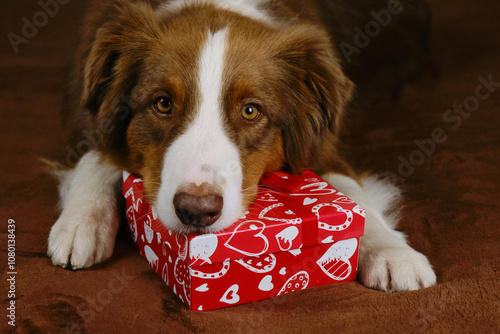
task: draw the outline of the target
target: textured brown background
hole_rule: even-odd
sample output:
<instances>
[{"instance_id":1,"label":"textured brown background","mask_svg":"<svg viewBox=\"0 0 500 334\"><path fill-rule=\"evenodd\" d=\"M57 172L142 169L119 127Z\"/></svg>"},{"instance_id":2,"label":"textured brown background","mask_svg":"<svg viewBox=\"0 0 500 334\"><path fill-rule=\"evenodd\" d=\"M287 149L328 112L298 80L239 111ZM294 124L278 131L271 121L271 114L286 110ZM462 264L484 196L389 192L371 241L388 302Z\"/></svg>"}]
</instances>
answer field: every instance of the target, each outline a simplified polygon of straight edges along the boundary
<instances>
[{"instance_id":1,"label":"textured brown background","mask_svg":"<svg viewBox=\"0 0 500 334\"><path fill-rule=\"evenodd\" d=\"M82 16L83 1L71 1L16 54L5 37L9 31L20 33L23 15L30 18L39 8L35 1L3 0L0 5L0 143L1 267L2 271L0 298L2 302L0 328L8 328L5 315L7 306L6 263L7 219L16 220L17 259L16 296L18 332L42 333L147 332L225 331L260 332L466 332L500 332L499 274L500 172L500 87L454 130L442 119L446 110L474 94L479 75L500 82L500 2L493 0L435 1L431 6L435 16L434 25L433 55L441 71L436 77L427 76L415 84L404 86L398 101L388 101L356 114L350 123L354 152L351 157L359 168L398 174L399 156L408 158L417 147L413 140L429 138L434 129L441 127L448 137L402 184L407 190L407 204L400 228L408 233L410 242L415 248L428 256L438 275L438 283L435 287L415 292L388 294L368 289L356 282L314 288L270 300L198 314L187 310L141 257L123 232L119 235L114 255L110 260L89 270L73 272L53 267L45 254L49 229L58 216L56 182L37 169L37 156L56 157L65 153L59 116L62 93L66 84L64 71L77 38L78 20Z\"/></svg>"}]
</instances>

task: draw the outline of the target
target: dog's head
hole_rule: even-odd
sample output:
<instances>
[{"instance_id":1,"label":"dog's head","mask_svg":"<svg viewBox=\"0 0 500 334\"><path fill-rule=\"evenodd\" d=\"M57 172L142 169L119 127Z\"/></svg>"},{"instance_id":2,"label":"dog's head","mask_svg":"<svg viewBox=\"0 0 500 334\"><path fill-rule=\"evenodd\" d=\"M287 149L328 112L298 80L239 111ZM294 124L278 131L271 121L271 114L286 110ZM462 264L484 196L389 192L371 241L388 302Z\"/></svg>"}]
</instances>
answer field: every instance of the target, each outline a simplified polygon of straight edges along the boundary
<instances>
[{"instance_id":1,"label":"dog's head","mask_svg":"<svg viewBox=\"0 0 500 334\"><path fill-rule=\"evenodd\" d=\"M322 141L336 135L343 109L351 94L352 84L343 74L326 32L316 27L300 23L270 25L207 5L186 8L172 14L155 12L147 4L134 4L123 7L99 29L85 65L82 105L94 115L96 128L103 133L101 149L124 168L143 177L146 194L166 226L174 230L211 232L225 228L238 219L257 194L257 184L263 173L285 168L293 172L315 165L324 154L320 150Z\"/></svg>"}]
</instances>

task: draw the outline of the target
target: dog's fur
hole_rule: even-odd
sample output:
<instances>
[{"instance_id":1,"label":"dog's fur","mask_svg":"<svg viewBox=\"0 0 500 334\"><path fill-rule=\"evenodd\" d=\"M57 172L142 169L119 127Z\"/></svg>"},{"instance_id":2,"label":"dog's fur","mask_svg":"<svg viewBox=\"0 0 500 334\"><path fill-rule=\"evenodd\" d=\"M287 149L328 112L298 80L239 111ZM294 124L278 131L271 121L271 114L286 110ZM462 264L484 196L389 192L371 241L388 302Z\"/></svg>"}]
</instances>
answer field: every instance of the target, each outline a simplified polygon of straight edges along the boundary
<instances>
[{"instance_id":1,"label":"dog's fur","mask_svg":"<svg viewBox=\"0 0 500 334\"><path fill-rule=\"evenodd\" d=\"M322 4L307 0L218 0L125 1L115 0L94 2L85 22L81 46L78 51L66 123L70 133L70 147L83 156L70 169L59 171L62 213L50 232L48 252L54 264L74 269L85 268L111 257L119 220L116 201L116 186L123 170L141 175L144 181L146 195L167 227L180 232L213 232L227 227L237 219L257 194L257 184L263 173L284 169L296 174L305 168L311 168L366 209L366 231L360 246L360 279L366 286L388 291L413 290L435 284L436 277L427 259L408 245L403 234L394 230L398 216L389 214L399 198L399 190L388 182L372 177L358 177L339 154L339 135L345 110L354 92L353 78L359 82L357 97L359 101L370 99L375 91L395 87L418 71L424 44L420 36L427 34L425 18L414 18L426 11L421 3L402 3L420 10L394 17L392 26L382 33L378 44L374 43L349 66L342 68L338 48L340 41L353 42L348 27L358 23L361 28L370 10L383 9L387 1L360 0L358 9L348 1L326 1ZM393 40L392 55L383 44L392 30L401 41ZM372 69L373 59L384 59L384 53L388 58ZM371 58L366 55L378 50L382 52Z\"/></svg>"}]
</instances>

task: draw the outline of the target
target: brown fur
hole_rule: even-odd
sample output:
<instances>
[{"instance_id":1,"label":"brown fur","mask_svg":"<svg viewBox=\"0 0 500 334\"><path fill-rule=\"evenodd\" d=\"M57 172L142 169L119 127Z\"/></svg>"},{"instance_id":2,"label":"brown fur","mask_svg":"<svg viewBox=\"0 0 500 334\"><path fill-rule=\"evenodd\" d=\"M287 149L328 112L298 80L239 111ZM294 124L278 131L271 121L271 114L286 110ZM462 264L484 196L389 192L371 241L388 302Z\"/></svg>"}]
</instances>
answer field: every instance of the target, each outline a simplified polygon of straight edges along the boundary
<instances>
[{"instance_id":1,"label":"brown fur","mask_svg":"<svg viewBox=\"0 0 500 334\"><path fill-rule=\"evenodd\" d=\"M284 168L296 173L305 168L312 168L319 172L333 170L350 175L354 174L338 153L339 133L345 108L350 100L354 86L344 73L341 62L326 30L317 24L323 19L313 7L297 16L295 10L306 6L301 0L294 0L287 8L282 2L273 2L272 8L281 10L277 16L283 19L276 27L269 27L231 13L217 10L208 5L203 11L184 10L180 15L159 19L153 12L157 2L117 1L116 5L96 1L86 22L82 45L79 50L67 124L71 129L70 142L77 146L83 129L97 133L96 147L103 152L119 167L143 176L147 195L154 201L161 180L162 160L166 149L185 128L192 116L199 98L196 91L196 64L207 30L214 31L230 25L229 50L223 92L226 131L239 148L243 167L243 190L245 203L249 204L256 195L256 185L263 173ZM169 96L174 104L172 115L160 116L151 109L155 99L161 96ZM257 105L263 116L251 123L241 119L241 110L248 102Z\"/></svg>"}]
</instances>

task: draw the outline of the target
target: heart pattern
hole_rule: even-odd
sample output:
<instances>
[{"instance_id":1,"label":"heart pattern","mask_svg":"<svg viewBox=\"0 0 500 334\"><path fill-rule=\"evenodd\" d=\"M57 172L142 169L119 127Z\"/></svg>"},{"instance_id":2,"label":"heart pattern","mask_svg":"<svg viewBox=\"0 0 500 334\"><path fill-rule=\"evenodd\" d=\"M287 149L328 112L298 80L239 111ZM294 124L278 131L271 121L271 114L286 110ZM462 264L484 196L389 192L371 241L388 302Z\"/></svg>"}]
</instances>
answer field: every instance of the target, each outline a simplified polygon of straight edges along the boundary
<instances>
[{"instance_id":1,"label":"heart pattern","mask_svg":"<svg viewBox=\"0 0 500 334\"><path fill-rule=\"evenodd\" d=\"M146 238L148 243L152 243L154 235L154 232L152 228L146 223L148 222L144 222L144 229Z\"/></svg>"},{"instance_id":2,"label":"heart pattern","mask_svg":"<svg viewBox=\"0 0 500 334\"><path fill-rule=\"evenodd\" d=\"M168 266L166 262L165 263L163 267L162 274L161 273L162 278L167 284L168 286L169 282L168 267Z\"/></svg>"},{"instance_id":3,"label":"heart pattern","mask_svg":"<svg viewBox=\"0 0 500 334\"><path fill-rule=\"evenodd\" d=\"M318 220L318 228L329 231L342 231L348 228L351 224L353 220L353 215L351 210L344 209L344 208L337 204L329 203L322 203L324 204L319 204L312 208L312 212L317 216ZM335 208L337 212L345 213L346 217L345 220L337 220L334 222L340 222L342 223L337 225L333 225L326 223L327 219L320 214L320 210L326 207L331 207Z\"/></svg>"},{"instance_id":4,"label":"heart pattern","mask_svg":"<svg viewBox=\"0 0 500 334\"><path fill-rule=\"evenodd\" d=\"M280 248L282 251L286 251L290 250L296 237L298 236L299 232L298 228L294 226L289 226L280 232L276 235L276 239Z\"/></svg>"},{"instance_id":5,"label":"heart pattern","mask_svg":"<svg viewBox=\"0 0 500 334\"><path fill-rule=\"evenodd\" d=\"M296 193L288 195L303 208L292 206L275 191L261 192L254 204L245 213L245 217L226 230L217 233L197 235L173 233L165 229L157 214L141 196L141 182L135 182L133 176L128 175L123 187L127 202L127 217L131 234L142 254L179 298L193 310L203 311L247 302L303 289L313 286L355 279L357 264L358 234L354 239L342 240L342 234L361 224L366 212L341 193L330 187L317 176L304 177L305 182ZM318 224L317 245L303 248L304 229L314 223ZM311 214L307 221L303 219L305 210L309 210ZM332 222L331 215L336 217Z\"/></svg>"},{"instance_id":6,"label":"heart pattern","mask_svg":"<svg viewBox=\"0 0 500 334\"><path fill-rule=\"evenodd\" d=\"M222 264L222 268L219 270L215 272L203 272L199 270L191 269L190 271L190 275L194 277L197 277L205 279L217 279L225 275L228 271L230 266L230 262L225 260Z\"/></svg>"},{"instance_id":7,"label":"heart pattern","mask_svg":"<svg viewBox=\"0 0 500 334\"><path fill-rule=\"evenodd\" d=\"M148 261L151 267L156 268L158 268L159 259L155 252L147 245L145 245L144 248L144 255Z\"/></svg>"},{"instance_id":8,"label":"heart pattern","mask_svg":"<svg viewBox=\"0 0 500 334\"><path fill-rule=\"evenodd\" d=\"M362 208L358 205L356 205L353 209L352 211L357 214L358 214L364 218L365 218L366 212L365 214L365 209Z\"/></svg>"},{"instance_id":9,"label":"heart pattern","mask_svg":"<svg viewBox=\"0 0 500 334\"><path fill-rule=\"evenodd\" d=\"M306 197L303 201L303 204L304 206L312 204L316 202L317 202L318 199L316 198L313 199L313 198Z\"/></svg>"},{"instance_id":10,"label":"heart pattern","mask_svg":"<svg viewBox=\"0 0 500 334\"><path fill-rule=\"evenodd\" d=\"M278 294L279 295L287 293L294 291L305 289L308 286L309 282L309 275L307 271L300 271L288 279L280 290Z\"/></svg>"},{"instance_id":11,"label":"heart pattern","mask_svg":"<svg viewBox=\"0 0 500 334\"><path fill-rule=\"evenodd\" d=\"M267 237L263 233L266 226L262 221L247 221L239 224L225 244L226 247L248 256L255 256L263 254L268 249L269 243ZM239 230L251 231L254 233L239 233Z\"/></svg>"},{"instance_id":12,"label":"heart pattern","mask_svg":"<svg viewBox=\"0 0 500 334\"><path fill-rule=\"evenodd\" d=\"M191 241L190 248L190 253L189 255L194 265L201 265L205 263L211 264L210 258L217 248L218 243L218 239L216 235L212 234L206 234L201 238L196 238Z\"/></svg>"},{"instance_id":13,"label":"heart pattern","mask_svg":"<svg viewBox=\"0 0 500 334\"><path fill-rule=\"evenodd\" d=\"M182 233L177 233L179 234L175 234L175 239L178 251L179 256L184 260L186 258L188 251L188 240L186 235Z\"/></svg>"},{"instance_id":14,"label":"heart pattern","mask_svg":"<svg viewBox=\"0 0 500 334\"><path fill-rule=\"evenodd\" d=\"M276 263L276 259L275 255L271 254L266 254L264 255L234 260L238 263L252 272L257 273L266 273L272 270Z\"/></svg>"},{"instance_id":15,"label":"heart pattern","mask_svg":"<svg viewBox=\"0 0 500 334\"><path fill-rule=\"evenodd\" d=\"M239 294L238 296L239 285L235 284L228 288L221 298L220 301L227 304L236 304L240 299Z\"/></svg>"},{"instance_id":16,"label":"heart pattern","mask_svg":"<svg viewBox=\"0 0 500 334\"><path fill-rule=\"evenodd\" d=\"M265 194L261 194L258 198L259 201L272 202L278 202L278 200L269 193L263 193Z\"/></svg>"},{"instance_id":17,"label":"heart pattern","mask_svg":"<svg viewBox=\"0 0 500 334\"><path fill-rule=\"evenodd\" d=\"M310 183L305 185L300 188L300 193L293 193L292 196L321 196L335 194L337 191L333 188L326 182L322 181L323 182L316 182Z\"/></svg>"},{"instance_id":18,"label":"heart pattern","mask_svg":"<svg viewBox=\"0 0 500 334\"><path fill-rule=\"evenodd\" d=\"M127 219L129 222L129 229L130 231L134 242L136 242L138 237L137 224L135 217L135 215L132 207L128 208L126 213Z\"/></svg>"},{"instance_id":19,"label":"heart pattern","mask_svg":"<svg viewBox=\"0 0 500 334\"><path fill-rule=\"evenodd\" d=\"M258 286L259 290L264 291L269 291L273 289L274 285L272 282L272 277L271 275L267 275L263 277Z\"/></svg>"},{"instance_id":20,"label":"heart pattern","mask_svg":"<svg viewBox=\"0 0 500 334\"><path fill-rule=\"evenodd\" d=\"M350 275L352 268L351 264L349 260L354 254L357 249L358 244L357 239L349 239L340 241L332 245L322 256L317 262L318 266L322 269L325 274L335 280L342 280Z\"/></svg>"},{"instance_id":21,"label":"heart pattern","mask_svg":"<svg viewBox=\"0 0 500 334\"><path fill-rule=\"evenodd\" d=\"M331 235L329 236L321 241L323 242L321 243L325 244L328 244L334 242L333 238Z\"/></svg>"},{"instance_id":22,"label":"heart pattern","mask_svg":"<svg viewBox=\"0 0 500 334\"><path fill-rule=\"evenodd\" d=\"M189 268L183 261L180 257L175 261L174 271L174 275L177 282L181 284L184 293L183 294L186 299L186 302L189 306L191 303L191 285L190 272Z\"/></svg>"},{"instance_id":23,"label":"heart pattern","mask_svg":"<svg viewBox=\"0 0 500 334\"><path fill-rule=\"evenodd\" d=\"M262 210L259 214L259 219L265 219L270 221L279 222L284 222L292 224L300 224L302 221L302 219L297 217L295 218L282 218L286 214L290 215L287 209L283 203L278 203L267 207Z\"/></svg>"},{"instance_id":24,"label":"heart pattern","mask_svg":"<svg viewBox=\"0 0 500 334\"><path fill-rule=\"evenodd\" d=\"M201 285L194 290L201 292L205 292L209 290L208 285L209 284L205 283Z\"/></svg>"}]
</instances>

